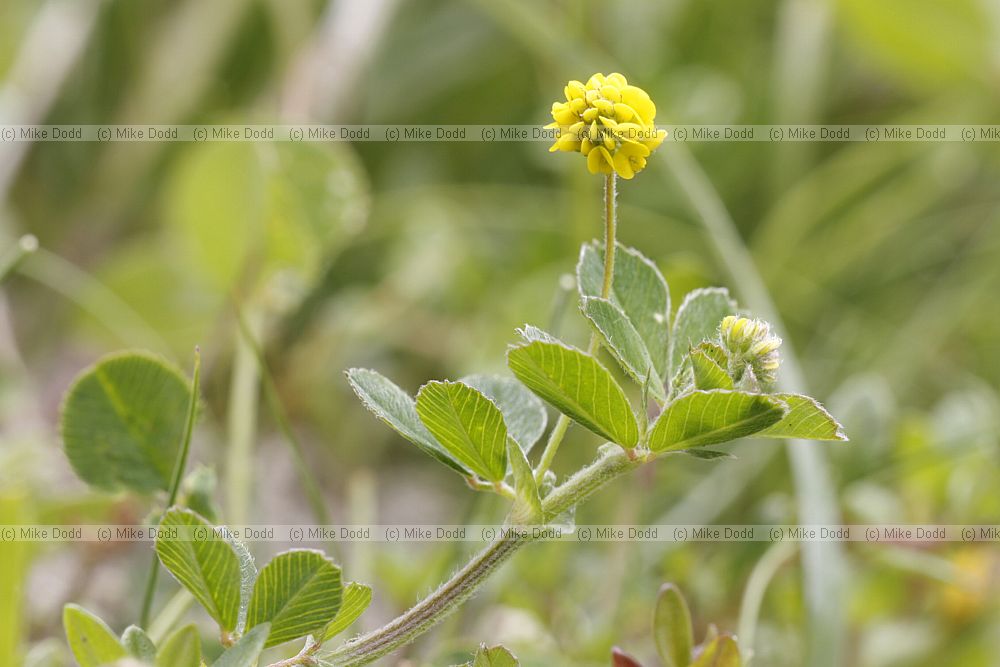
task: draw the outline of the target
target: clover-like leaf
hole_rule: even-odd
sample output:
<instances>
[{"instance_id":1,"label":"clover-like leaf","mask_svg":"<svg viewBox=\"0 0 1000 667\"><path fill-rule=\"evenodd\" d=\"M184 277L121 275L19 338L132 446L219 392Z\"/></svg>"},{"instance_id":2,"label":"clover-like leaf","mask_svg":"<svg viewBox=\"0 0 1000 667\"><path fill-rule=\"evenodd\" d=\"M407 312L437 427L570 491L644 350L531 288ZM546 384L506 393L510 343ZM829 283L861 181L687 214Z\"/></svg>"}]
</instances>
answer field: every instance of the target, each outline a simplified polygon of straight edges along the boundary
<instances>
[{"instance_id":1,"label":"clover-like leaf","mask_svg":"<svg viewBox=\"0 0 1000 667\"><path fill-rule=\"evenodd\" d=\"M432 381L421 387L416 400L416 411L423 423L455 460L484 479L494 482L502 481L506 475L507 465L506 445L508 433L502 413L495 403L473 387L461 382L442 382Z\"/></svg>"},{"instance_id":2,"label":"clover-like leaf","mask_svg":"<svg viewBox=\"0 0 1000 667\"><path fill-rule=\"evenodd\" d=\"M480 645L471 663L466 663L466 667L518 667L520 663L517 659L508 649L501 645L490 647L488 648L485 643Z\"/></svg>"},{"instance_id":3,"label":"clover-like leaf","mask_svg":"<svg viewBox=\"0 0 1000 667\"><path fill-rule=\"evenodd\" d=\"M541 499L532 470L523 451L512 438L508 440L508 456L513 473L514 484L516 497L511 512L511 521L515 524L533 524L539 522L543 515Z\"/></svg>"},{"instance_id":4,"label":"clover-like leaf","mask_svg":"<svg viewBox=\"0 0 1000 667\"><path fill-rule=\"evenodd\" d=\"M686 667L690 664L693 642L693 633L690 612L685 599L677 587L670 582L661 586L657 599L653 617L653 634L656 648L664 667Z\"/></svg>"},{"instance_id":5,"label":"clover-like leaf","mask_svg":"<svg viewBox=\"0 0 1000 667\"><path fill-rule=\"evenodd\" d=\"M269 623L264 623L253 628L246 633L232 646L225 651L216 661L212 663L212 667L257 667L260 656L264 649L271 627Z\"/></svg>"},{"instance_id":6,"label":"clover-like leaf","mask_svg":"<svg viewBox=\"0 0 1000 667\"><path fill-rule=\"evenodd\" d=\"M772 438L792 438L810 440L843 441L848 440L840 423L816 400L806 395L784 393L771 395L788 406L788 412L782 420L762 431L755 434L751 437Z\"/></svg>"},{"instance_id":7,"label":"clover-like leaf","mask_svg":"<svg viewBox=\"0 0 1000 667\"><path fill-rule=\"evenodd\" d=\"M451 456L448 452L425 427L418 416L414 400L403 390L387 378L373 370L357 368L352 368L346 372L350 384L362 403L380 419L431 457L463 475L470 475L469 471Z\"/></svg>"},{"instance_id":8,"label":"clover-like leaf","mask_svg":"<svg viewBox=\"0 0 1000 667\"><path fill-rule=\"evenodd\" d=\"M577 422L601 436L624 447L634 447L638 441L638 424L622 389L607 370L593 357L562 343L536 341L531 343L510 348L508 352L508 365L516 377L537 395Z\"/></svg>"},{"instance_id":9,"label":"clover-like leaf","mask_svg":"<svg viewBox=\"0 0 1000 667\"><path fill-rule=\"evenodd\" d=\"M509 433L517 442L526 455L543 434L547 423L547 414L544 405L539 398L526 389L521 383L512 378L494 375L481 374L463 377L460 381L478 390L492 400L500 409Z\"/></svg>"},{"instance_id":10,"label":"clover-like leaf","mask_svg":"<svg viewBox=\"0 0 1000 667\"><path fill-rule=\"evenodd\" d=\"M340 607L336 615L325 628L322 637L323 641L327 641L345 630L353 624L370 605L372 598L372 589L368 586L360 583L350 582L344 588Z\"/></svg>"},{"instance_id":11,"label":"clover-like leaf","mask_svg":"<svg viewBox=\"0 0 1000 667\"><path fill-rule=\"evenodd\" d=\"M702 390L721 389L733 390L734 386L732 379L724 368L717 363L704 348L700 346L690 351L688 358L692 368L695 387Z\"/></svg>"},{"instance_id":12,"label":"clover-like leaf","mask_svg":"<svg viewBox=\"0 0 1000 667\"><path fill-rule=\"evenodd\" d=\"M202 659L201 650L201 641L195 624L190 624L180 628L167 637L163 642L156 655L155 662L155 667L200 667Z\"/></svg>"},{"instance_id":13,"label":"clover-like leaf","mask_svg":"<svg viewBox=\"0 0 1000 667\"><path fill-rule=\"evenodd\" d=\"M291 550L278 555L262 568L255 584L248 611L247 626L250 630L266 622L271 625L264 647L270 647L311 634L320 634L337 615L342 601L341 569L321 552L313 550Z\"/></svg>"},{"instance_id":14,"label":"clover-like leaf","mask_svg":"<svg viewBox=\"0 0 1000 667\"><path fill-rule=\"evenodd\" d=\"M76 474L91 486L106 490L124 488L143 493L168 489L177 453L183 436L191 389L180 371L155 356L140 352L125 352L105 357L79 375L69 389L63 402L60 428L66 454Z\"/></svg>"},{"instance_id":15,"label":"clover-like leaf","mask_svg":"<svg viewBox=\"0 0 1000 667\"><path fill-rule=\"evenodd\" d=\"M679 369L684 357L692 347L697 347L701 342L715 338L720 323L725 316L735 313L736 305L725 288L703 288L694 290L687 295L679 308L675 317L670 342L670 367L674 373Z\"/></svg>"},{"instance_id":16,"label":"clover-like leaf","mask_svg":"<svg viewBox=\"0 0 1000 667\"><path fill-rule=\"evenodd\" d=\"M673 401L658 418L649 434L648 447L655 452L682 450L725 442L752 435L780 421L785 414L786 408L782 402L765 395L723 390L702 391L696 390Z\"/></svg>"},{"instance_id":17,"label":"clover-like leaf","mask_svg":"<svg viewBox=\"0 0 1000 667\"><path fill-rule=\"evenodd\" d=\"M636 250L619 244L615 250L615 262L610 300L620 308L637 331L649 353L658 377L663 378L666 371L669 334L668 323L670 311L670 299L667 284L656 265ZM602 296L604 244L593 242L582 246L577 269L578 288L582 298Z\"/></svg>"},{"instance_id":18,"label":"clover-like leaf","mask_svg":"<svg viewBox=\"0 0 1000 667\"><path fill-rule=\"evenodd\" d=\"M731 635L721 635L707 642L699 656L691 663L689 667L740 667L741 659L737 642Z\"/></svg>"},{"instance_id":19,"label":"clover-like leaf","mask_svg":"<svg viewBox=\"0 0 1000 667\"><path fill-rule=\"evenodd\" d=\"M108 626L97 616L75 604L68 604L64 607L63 618L64 628L70 648L80 667L102 667L127 657L128 653Z\"/></svg>"},{"instance_id":20,"label":"clover-like leaf","mask_svg":"<svg viewBox=\"0 0 1000 667\"><path fill-rule=\"evenodd\" d=\"M125 648L129 655L147 664L153 663L156 655L156 649L155 645L148 635L139 627L135 625L130 625L123 633L121 640L121 644Z\"/></svg>"},{"instance_id":21,"label":"clover-like leaf","mask_svg":"<svg viewBox=\"0 0 1000 667\"><path fill-rule=\"evenodd\" d=\"M163 515L156 541L156 552L162 564L198 601L223 630L230 632L236 629L240 612L241 590L241 566L235 551L204 518L189 510L177 508L172 508Z\"/></svg>"},{"instance_id":22,"label":"clover-like leaf","mask_svg":"<svg viewBox=\"0 0 1000 667\"><path fill-rule=\"evenodd\" d=\"M611 301L595 297L583 297L581 304L582 310L605 346L619 362L627 373L639 384L643 384L649 376L648 388L651 394L662 403L667 399L663 383L647 348L639 333L622 310Z\"/></svg>"}]
</instances>

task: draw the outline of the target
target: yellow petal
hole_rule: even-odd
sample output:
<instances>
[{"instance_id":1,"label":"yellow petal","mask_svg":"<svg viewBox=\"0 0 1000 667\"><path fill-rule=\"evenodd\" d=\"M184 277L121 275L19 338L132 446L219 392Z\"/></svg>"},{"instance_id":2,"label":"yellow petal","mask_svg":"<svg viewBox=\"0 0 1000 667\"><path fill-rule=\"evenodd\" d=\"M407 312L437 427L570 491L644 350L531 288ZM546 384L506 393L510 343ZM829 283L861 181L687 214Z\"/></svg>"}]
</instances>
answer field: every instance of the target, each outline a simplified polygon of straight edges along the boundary
<instances>
[{"instance_id":1,"label":"yellow petal","mask_svg":"<svg viewBox=\"0 0 1000 667\"><path fill-rule=\"evenodd\" d=\"M622 89L623 101L635 110L644 124L652 124L655 117L656 109L648 94L640 88L633 86L627 86Z\"/></svg>"},{"instance_id":2,"label":"yellow petal","mask_svg":"<svg viewBox=\"0 0 1000 667\"><path fill-rule=\"evenodd\" d=\"M614 107L613 103L607 100L603 99L599 99L595 102L595 106L601 116L614 116Z\"/></svg>"},{"instance_id":3,"label":"yellow petal","mask_svg":"<svg viewBox=\"0 0 1000 667\"><path fill-rule=\"evenodd\" d=\"M612 85L606 85L601 88L601 96L605 99L611 102L621 102L622 96L618 88Z\"/></svg>"},{"instance_id":4,"label":"yellow petal","mask_svg":"<svg viewBox=\"0 0 1000 667\"><path fill-rule=\"evenodd\" d=\"M602 146L598 146L588 154L588 169L592 174L603 173L611 173L613 169L613 163L609 152Z\"/></svg>"},{"instance_id":5,"label":"yellow petal","mask_svg":"<svg viewBox=\"0 0 1000 667\"><path fill-rule=\"evenodd\" d=\"M586 88L582 82L575 80L570 80L564 90L567 100L571 101L577 99L583 98L586 93Z\"/></svg>"},{"instance_id":6,"label":"yellow petal","mask_svg":"<svg viewBox=\"0 0 1000 667\"><path fill-rule=\"evenodd\" d=\"M599 141L600 135L598 127L596 121L591 123L589 130L589 137L592 142L596 144Z\"/></svg>"},{"instance_id":7,"label":"yellow petal","mask_svg":"<svg viewBox=\"0 0 1000 667\"><path fill-rule=\"evenodd\" d=\"M592 122L599 116L598 111L595 107L590 107L583 112L582 117L583 120L588 123Z\"/></svg>"},{"instance_id":8,"label":"yellow petal","mask_svg":"<svg viewBox=\"0 0 1000 667\"><path fill-rule=\"evenodd\" d=\"M610 74L605 77L606 84L612 85L619 89L624 88L627 84L627 79L621 74L617 72Z\"/></svg>"},{"instance_id":9,"label":"yellow petal","mask_svg":"<svg viewBox=\"0 0 1000 667\"><path fill-rule=\"evenodd\" d=\"M593 144L588 137L582 137L580 151L583 155L588 156L593 149Z\"/></svg>"},{"instance_id":10,"label":"yellow petal","mask_svg":"<svg viewBox=\"0 0 1000 667\"><path fill-rule=\"evenodd\" d=\"M595 89L588 89L585 97L588 104L594 104L598 98L599 99L600 95L599 91Z\"/></svg>"},{"instance_id":11,"label":"yellow petal","mask_svg":"<svg viewBox=\"0 0 1000 667\"><path fill-rule=\"evenodd\" d=\"M614 106L616 120L620 122L628 122L638 119L638 115L632 107L624 103L615 103Z\"/></svg>"},{"instance_id":12,"label":"yellow petal","mask_svg":"<svg viewBox=\"0 0 1000 667\"><path fill-rule=\"evenodd\" d=\"M591 76L586 85L587 88L598 90L603 86L605 82L605 76L601 73L596 73Z\"/></svg>"},{"instance_id":13,"label":"yellow petal","mask_svg":"<svg viewBox=\"0 0 1000 667\"><path fill-rule=\"evenodd\" d=\"M552 115L553 119L561 126L567 126L572 124L578 120L578 116L574 112L567 107L558 111L553 110Z\"/></svg>"},{"instance_id":14,"label":"yellow petal","mask_svg":"<svg viewBox=\"0 0 1000 667\"><path fill-rule=\"evenodd\" d=\"M627 180L632 179L634 174L629 156L620 151L614 156L614 168L618 175Z\"/></svg>"},{"instance_id":15,"label":"yellow petal","mask_svg":"<svg viewBox=\"0 0 1000 667\"><path fill-rule=\"evenodd\" d=\"M647 157L650 153L650 149L642 143L624 142L619 149L619 152L629 157Z\"/></svg>"},{"instance_id":16,"label":"yellow petal","mask_svg":"<svg viewBox=\"0 0 1000 667\"><path fill-rule=\"evenodd\" d=\"M556 141L556 145L560 151L573 152L579 151L581 146L581 141L576 136L569 134L564 134Z\"/></svg>"},{"instance_id":17,"label":"yellow petal","mask_svg":"<svg viewBox=\"0 0 1000 667\"><path fill-rule=\"evenodd\" d=\"M581 114L587 107L587 103L585 97L574 98L569 104L569 108L576 114Z\"/></svg>"}]
</instances>

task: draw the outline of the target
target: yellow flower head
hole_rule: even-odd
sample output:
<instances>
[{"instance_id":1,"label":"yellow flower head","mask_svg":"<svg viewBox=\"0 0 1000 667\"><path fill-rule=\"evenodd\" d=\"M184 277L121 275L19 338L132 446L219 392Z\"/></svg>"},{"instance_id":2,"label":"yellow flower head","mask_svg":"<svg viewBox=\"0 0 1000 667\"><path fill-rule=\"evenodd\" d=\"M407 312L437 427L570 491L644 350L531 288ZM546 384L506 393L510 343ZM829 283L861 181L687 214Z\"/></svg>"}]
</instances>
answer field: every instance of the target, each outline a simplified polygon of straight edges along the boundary
<instances>
[{"instance_id":1,"label":"yellow flower head","mask_svg":"<svg viewBox=\"0 0 1000 667\"><path fill-rule=\"evenodd\" d=\"M736 370L738 374L742 375L741 367L750 369L754 378L766 384L774 383L780 363L779 348L782 342L781 338L773 334L768 323L763 320L732 316L726 316L720 323L719 332L720 342L730 357L732 370Z\"/></svg>"},{"instance_id":2,"label":"yellow flower head","mask_svg":"<svg viewBox=\"0 0 1000 667\"><path fill-rule=\"evenodd\" d=\"M624 76L618 73L606 75L597 72L584 84L575 80L568 83L564 90L567 101L553 103L551 112L554 122L545 127L559 129L558 137L549 152L560 151L579 152L586 156L589 171L594 174L615 172L623 178L630 179L645 167L647 157L660 145L667 135L666 131L655 129L656 109L648 94L640 88L628 84Z\"/></svg>"}]
</instances>

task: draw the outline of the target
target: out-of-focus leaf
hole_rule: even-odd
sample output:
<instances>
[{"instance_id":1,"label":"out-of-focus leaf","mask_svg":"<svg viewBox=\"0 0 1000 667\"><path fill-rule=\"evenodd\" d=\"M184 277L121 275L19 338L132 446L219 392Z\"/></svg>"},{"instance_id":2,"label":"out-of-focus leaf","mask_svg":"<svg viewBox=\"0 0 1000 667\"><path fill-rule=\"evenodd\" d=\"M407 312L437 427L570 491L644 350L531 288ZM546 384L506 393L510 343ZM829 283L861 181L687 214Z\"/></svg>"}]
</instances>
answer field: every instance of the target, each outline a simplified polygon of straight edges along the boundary
<instances>
[{"instance_id":1,"label":"out-of-focus leaf","mask_svg":"<svg viewBox=\"0 0 1000 667\"><path fill-rule=\"evenodd\" d=\"M250 630L244 635L231 647L224 652L216 661L212 663L212 667L257 667L259 659L270 631L270 623L263 623Z\"/></svg>"},{"instance_id":2,"label":"out-of-focus leaf","mask_svg":"<svg viewBox=\"0 0 1000 667\"><path fill-rule=\"evenodd\" d=\"M425 426L456 460L484 479L495 482L502 481L506 475L507 465L506 447L508 432L500 409L481 392L462 382L441 382L433 381L424 385L417 394L416 411Z\"/></svg>"},{"instance_id":3,"label":"out-of-focus leaf","mask_svg":"<svg viewBox=\"0 0 1000 667\"><path fill-rule=\"evenodd\" d=\"M788 411L780 421L769 427L752 435L752 437L793 438L808 440L835 440L844 441L848 439L844 433L840 424L823 406L810 397L797 394L773 394L773 398L781 401L788 406Z\"/></svg>"},{"instance_id":4,"label":"out-of-focus leaf","mask_svg":"<svg viewBox=\"0 0 1000 667\"><path fill-rule=\"evenodd\" d=\"M518 667L519 663L517 659L509 650L502 646L488 647L483 643L477 651L473 661L466 666L475 667Z\"/></svg>"},{"instance_id":5,"label":"out-of-focus leaf","mask_svg":"<svg viewBox=\"0 0 1000 667\"><path fill-rule=\"evenodd\" d=\"M670 356L672 373L679 369L685 355L691 348L696 347L703 341L715 338L720 322L725 316L735 313L736 305L725 288L705 288L695 290L687 295L679 308L674 321L670 344Z\"/></svg>"},{"instance_id":6,"label":"out-of-focus leaf","mask_svg":"<svg viewBox=\"0 0 1000 667\"><path fill-rule=\"evenodd\" d=\"M693 643L693 633L689 608L682 594L674 584L668 583L660 587L653 617L653 635L656 648L664 667L687 667L690 662Z\"/></svg>"},{"instance_id":7,"label":"out-of-focus leaf","mask_svg":"<svg viewBox=\"0 0 1000 667\"><path fill-rule=\"evenodd\" d=\"M351 368L346 374L353 389L364 405L378 417L404 437L432 457L452 469L464 475L470 475L469 471L453 457L442 444L437 441L420 420L414 400L404 391L388 379L375 371L367 369Z\"/></svg>"},{"instance_id":8,"label":"out-of-focus leaf","mask_svg":"<svg viewBox=\"0 0 1000 667\"><path fill-rule=\"evenodd\" d=\"M513 347L508 351L508 364L515 376L535 393L571 418L592 431L624 447L634 447L638 440L638 424L624 393L607 370L593 357L561 343L536 341L525 345Z\"/></svg>"},{"instance_id":9,"label":"out-of-focus leaf","mask_svg":"<svg viewBox=\"0 0 1000 667\"><path fill-rule=\"evenodd\" d=\"M259 573L250 602L246 626L251 629L265 623L271 626L264 647L270 647L311 634L319 634L336 617L341 605L342 583L340 568L321 552L313 550L293 550L277 555Z\"/></svg>"},{"instance_id":10,"label":"out-of-focus leaf","mask_svg":"<svg viewBox=\"0 0 1000 667\"><path fill-rule=\"evenodd\" d=\"M681 451L679 452L700 460L734 459L736 459L736 456L729 452L713 450L702 448L698 448L694 449L679 450Z\"/></svg>"},{"instance_id":11,"label":"out-of-focus leaf","mask_svg":"<svg viewBox=\"0 0 1000 667\"><path fill-rule=\"evenodd\" d=\"M669 333L670 299L666 281L655 265L635 249L617 245L615 251L615 262L610 300L620 307L643 341L658 376L662 379L666 371ZM577 269L578 288L582 297L602 297L604 244L590 243L582 246Z\"/></svg>"},{"instance_id":12,"label":"out-of-focus leaf","mask_svg":"<svg viewBox=\"0 0 1000 667\"><path fill-rule=\"evenodd\" d=\"M103 667L129 655L107 625L98 617L75 604L68 604L64 607L63 623L70 648L80 667Z\"/></svg>"},{"instance_id":13,"label":"out-of-focus leaf","mask_svg":"<svg viewBox=\"0 0 1000 667\"><path fill-rule=\"evenodd\" d=\"M323 633L323 641L327 641L345 630L353 624L370 605L372 598L372 588L361 583L350 582L344 588L340 607L334 619L328 624Z\"/></svg>"},{"instance_id":14,"label":"out-of-focus leaf","mask_svg":"<svg viewBox=\"0 0 1000 667\"><path fill-rule=\"evenodd\" d=\"M729 635L721 635L706 644L701 653L693 663L689 667L740 667L741 661L738 646L734 638Z\"/></svg>"},{"instance_id":15,"label":"out-of-focus leaf","mask_svg":"<svg viewBox=\"0 0 1000 667\"><path fill-rule=\"evenodd\" d=\"M106 357L80 374L68 391L63 404L60 426L66 453L77 475L89 484L102 489L112 490L123 487L142 493L167 489L183 433L190 396L190 387L181 372L160 359L146 353L126 352Z\"/></svg>"},{"instance_id":16,"label":"out-of-focus leaf","mask_svg":"<svg viewBox=\"0 0 1000 667\"><path fill-rule=\"evenodd\" d=\"M460 381L471 386L486 395L500 408L509 433L527 454L545 431L547 420L547 414L543 403L519 382L512 378L494 375L479 374L463 377Z\"/></svg>"},{"instance_id":17,"label":"out-of-focus leaf","mask_svg":"<svg viewBox=\"0 0 1000 667\"><path fill-rule=\"evenodd\" d=\"M595 297L583 297L581 306L583 312L606 347L619 362L628 374L638 383L644 384L647 377L651 378L648 387L651 394L661 402L666 400L665 389L649 352L640 335L623 311L611 301Z\"/></svg>"},{"instance_id":18,"label":"out-of-focus leaf","mask_svg":"<svg viewBox=\"0 0 1000 667\"><path fill-rule=\"evenodd\" d=\"M780 421L785 414L786 406L779 401L764 395L722 390L703 391L696 390L672 402L658 418L649 435L649 448L655 452L679 450L726 442L756 433Z\"/></svg>"},{"instance_id":19,"label":"out-of-focus leaf","mask_svg":"<svg viewBox=\"0 0 1000 667\"><path fill-rule=\"evenodd\" d=\"M511 510L511 521L515 524L533 524L539 522L543 516L541 500L533 473L524 453L513 439L508 439L508 458L512 468L516 497L514 504Z\"/></svg>"},{"instance_id":20,"label":"out-of-focus leaf","mask_svg":"<svg viewBox=\"0 0 1000 667\"><path fill-rule=\"evenodd\" d=\"M231 632L237 627L240 609L241 589L240 563L233 549L216 531L214 527L197 514L189 510L174 508L167 511L162 518L156 542L156 551L165 568L186 588L190 591L222 629ZM177 532L176 540L170 534L175 528Z\"/></svg>"},{"instance_id":21,"label":"out-of-focus leaf","mask_svg":"<svg viewBox=\"0 0 1000 667\"><path fill-rule=\"evenodd\" d=\"M201 640L195 625L191 624L180 628L165 639L156 656L155 667L201 667Z\"/></svg>"},{"instance_id":22,"label":"out-of-focus leaf","mask_svg":"<svg viewBox=\"0 0 1000 667\"><path fill-rule=\"evenodd\" d=\"M29 563L29 543L17 540L2 540L0 544L0 570L3 574L0 578L0 664L19 664L20 658L19 652L24 624L22 615L24 607L24 590L23 583L26 577ZM26 497L19 493L1 493L0 498L0 525L13 526L29 522Z\"/></svg>"},{"instance_id":23,"label":"out-of-focus leaf","mask_svg":"<svg viewBox=\"0 0 1000 667\"><path fill-rule=\"evenodd\" d=\"M121 643L129 655L146 663L152 664L156 656L156 648L154 643L144 631L139 627L135 625L130 625L124 632L121 639Z\"/></svg>"},{"instance_id":24,"label":"out-of-focus leaf","mask_svg":"<svg viewBox=\"0 0 1000 667\"><path fill-rule=\"evenodd\" d=\"M640 662L617 647L612 647L612 667L643 667Z\"/></svg>"}]
</instances>

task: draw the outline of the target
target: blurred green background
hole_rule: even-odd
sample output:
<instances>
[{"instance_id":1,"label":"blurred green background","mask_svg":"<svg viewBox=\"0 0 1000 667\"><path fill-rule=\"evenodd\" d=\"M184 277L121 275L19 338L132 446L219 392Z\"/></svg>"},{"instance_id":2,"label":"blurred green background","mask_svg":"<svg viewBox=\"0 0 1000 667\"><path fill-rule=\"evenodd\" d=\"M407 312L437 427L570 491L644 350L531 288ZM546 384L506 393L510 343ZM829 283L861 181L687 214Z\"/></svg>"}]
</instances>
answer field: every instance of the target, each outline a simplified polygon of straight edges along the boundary
<instances>
[{"instance_id":1,"label":"blurred green background","mask_svg":"<svg viewBox=\"0 0 1000 667\"><path fill-rule=\"evenodd\" d=\"M56 429L60 397L74 374L104 353L128 347L149 348L188 369L196 343L205 357L204 414L195 436L193 458L216 469L224 517L233 522L309 523L314 519L281 436L258 394L255 364L239 341L235 302L265 345L268 362L334 522L430 523L500 520L503 510L372 419L354 398L340 371L351 366L372 366L413 392L427 379L503 370L505 346L524 322L556 328L570 341L585 341L585 330L558 284L573 269L579 244L600 234L600 183L575 155L548 155L545 143L50 143L0 143L0 250L31 232L41 244L0 287L0 523L139 522L153 506L150 499L92 493L71 474ZM661 123L995 123L1000 99L1000 6L994 0L847 0L599 2L492 0L402 2L5 0L0 6L0 123L259 123L542 124L566 81L618 70L651 93ZM793 523L797 521L1000 524L1000 352L1000 152L990 143L668 143L640 176L620 188L620 239L658 261L676 302L694 286L725 284L759 315L780 315L788 368L843 421L852 442L795 449L764 442L738 448L735 462L665 461L605 490L576 517L586 523ZM537 544L521 553L458 616L383 664L438 665L462 661L480 641L505 642L529 665L609 665L612 644L652 657L649 618L659 583L674 580L689 597L699 634L708 623L753 637L754 665L1000 666L1000 553L995 544L854 544L767 553L769 544ZM118 630L136 619L149 545L0 545L0 664L68 665L59 621L62 604L73 600L99 612ZM404 609L461 563L471 545L347 545L332 546L348 577L374 586L374 604L358 625L369 630ZM555 465L563 473L593 458L597 439L575 428ZM240 474L256 480L248 507L233 495ZM749 581L764 587L759 611L741 604ZM159 603L175 589L163 576Z\"/></svg>"}]
</instances>

